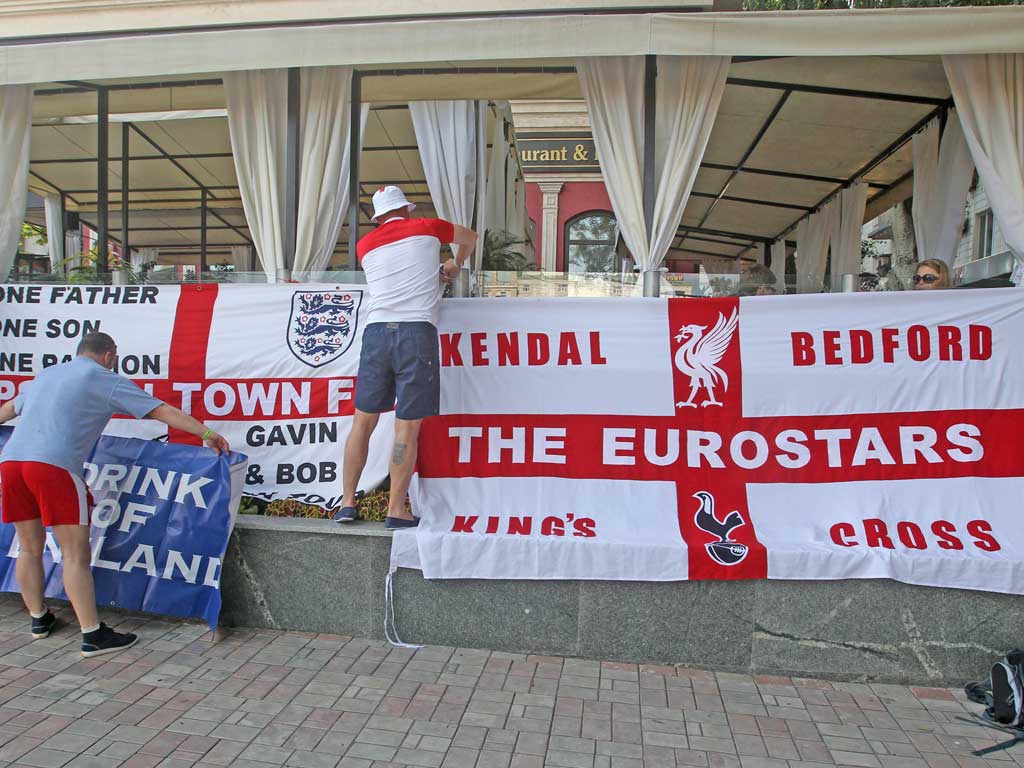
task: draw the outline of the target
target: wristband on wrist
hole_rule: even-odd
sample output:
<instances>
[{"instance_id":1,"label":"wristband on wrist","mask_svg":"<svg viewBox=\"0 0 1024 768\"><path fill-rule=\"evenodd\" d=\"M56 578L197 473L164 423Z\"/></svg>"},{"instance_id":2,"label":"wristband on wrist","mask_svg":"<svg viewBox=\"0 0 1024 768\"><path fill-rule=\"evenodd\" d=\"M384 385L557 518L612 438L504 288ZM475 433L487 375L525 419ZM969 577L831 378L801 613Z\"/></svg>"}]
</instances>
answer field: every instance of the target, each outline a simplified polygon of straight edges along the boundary
<instances>
[{"instance_id":1,"label":"wristband on wrist","mask_svg":"<svg viewBox=\"0 0 1024 768\"><path fill-rule=\"evenodd\" d=\"M207 428L205 432L202 434L201 438L204 442L208 440L216 434L212 428Z\"/></svg>"}]
</instances>

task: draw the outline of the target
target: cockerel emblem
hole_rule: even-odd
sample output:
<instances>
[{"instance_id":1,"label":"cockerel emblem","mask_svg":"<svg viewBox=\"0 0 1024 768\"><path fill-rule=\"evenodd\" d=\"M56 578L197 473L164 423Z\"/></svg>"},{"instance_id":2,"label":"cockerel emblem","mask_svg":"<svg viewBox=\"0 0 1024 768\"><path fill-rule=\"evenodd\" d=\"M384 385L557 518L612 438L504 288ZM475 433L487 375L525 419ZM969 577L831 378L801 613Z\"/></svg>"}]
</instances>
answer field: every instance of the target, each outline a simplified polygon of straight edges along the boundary
<instances>
[{"instance_id":1,"label":"cockerel emblem","mask_svg":"<svg viewBox=\"0 0 1024 768\"><path fill-rule=\"evenodd\" d=\"M716 516L714 495L706 491L698 491L692 496L701 503L694 517L695 524L699 529L718 537L717 541L706 543L705 548L711 558L721 565L730 566L739 564L748 554L748 545L730 539L731 532L747 523L739 512L734 510L727 515L723 521Z\"/></svg>"},{"instance_id":2,"label":"cockerel emblem","mask_svg":"<svg viewBox=\"0 0 1024 768\"><path fill-rule=\"evenodd\" d=\"M302 362L314 368L319 368L337 359L349 349L355 336L358 314L363 292L356 291L296 291L292 300L292 309L288 326L287 338L290 350Z\"/></svg>"},{"instance_id":3,"label":"cockerel emblem","mask_svg":"<svg viewBox=\"0 0 1024 768\"><path fill-rule=\"evenodd\" d=\"M728 376L718 365L731 342L738 323L737 310L733 311L728 319L721 313L709 332L706 326L691 324L682 325L674 338L676 343L680 344L674 355L674 364L678 370L690 378L690 391L687 400L675 403L677 408L690 407L696 408L698 393L703 390L706 398L699 404L704 407L723 405L715 396L715 390L720 384L724 392L728 390Z\"/></svg>"}]
</instances>

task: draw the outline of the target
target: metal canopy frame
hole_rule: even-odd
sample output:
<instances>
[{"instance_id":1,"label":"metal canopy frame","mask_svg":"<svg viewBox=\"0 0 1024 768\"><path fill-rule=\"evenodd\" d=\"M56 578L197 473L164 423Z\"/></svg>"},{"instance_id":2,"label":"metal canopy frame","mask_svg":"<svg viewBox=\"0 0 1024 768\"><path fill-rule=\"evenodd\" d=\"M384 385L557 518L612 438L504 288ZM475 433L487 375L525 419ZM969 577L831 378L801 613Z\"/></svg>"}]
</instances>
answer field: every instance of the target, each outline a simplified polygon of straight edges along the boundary
<instances>
[{"instance_id":1,"label":"metal canopy frame","mask_svg":"<svg viewBox=\"0 0 1024 768\"><path fill-rule=\"evenodd\" d=\"M953 100L912 94L842 88L728 76L727 85L781 91L779 98L736 164L703 161L700 168L728 173L717 193L692 191L691 197L713 200L696 226L681 224L670 249L723 260L743 258L752 248L778 240L793 231L799 222L820 209L836 194L889 159L932 119L945 116ZM111 162L121 162L122 180L118 201L121 205L120 239L109 232L109 241L124 245L131 232L200 231L200 242L148 246L174 249L183 252L199 250L204 264L209 247L206 236L209 231L232 231L251 247L252 241L246 227L230 223L214 205L240 202L237 185L205 185L180 161L231 158L231 152L169 153L136 123L124 122L120 155L109 154L105 125L110 93L154 89L210 87L224 84L219 77L109 84L67 80L58 87L37 89L37 96L97 93L97 157L33 159L29 175L78 206L88 205L79 196L96 196L97 221L84 223L99 232L106 230L110 203L105 170ZM811 174L746 165L794 92L934 107L928 114L848 178ZM576 72L573 66L521 66L512 67L416 67L354 71L352 84L353 128L357 127L364 78L425 75L536 74L564 74ZM721 201L793 211L799 216L778 233L746 232L707 227L707 222ZM731 185L741 173L835 186L813 206L791 200L756 198L728 194ZM199 203L201 226L135 227L128 225L133 201L138 208L149 204ZM363 215L368 221L371 212L364 202L369 190L394 180L362 180L358 178L359 152L351 152L354 172L351 183L348 228L349 268L355 269L355 245ZM130 188L127 175L131 162L161 160L168 162L192 183L188 186ZM97 163L97 189L61 189L39 172L39 166ZM131 154L128 145L129 132L134 132L154 150L155 154ZM690 240L740 248L736 255L723 254L687 245ZM868 182L875 194L868 201L874 201L905 181L910 173L887 184ZM418 150L416 144L361 147L361 152ZM653 174L644 178L645 219L653 202ZM657 58L649 55L646 59L645 92L651 86ZM184 197L163 197L132 201L131 194L195 193ZM371 111L407 109L405 104L371 105ZM736 63L786 57L734 57ZM418 203L430 206L429 195L410 194ZM289 166L298 162L290 143ZM645 141L645 155L653 149L652 141ZM425 184L424 180L405 181L410 184ZM206 223L209 216L220 224ZM293 230L287 240L294 244Z\"/></svg>"},{"instance_id":2,"label":"metal canopy frame","mask_svg":"<svg viewBox=\"0 0 1024 768\"><path fill-rule=\"evenodd\" d=\"M783 90L783 94L744 152L737 166L702 163L702 166L731 172L717 196L691 192L691 196L715 198L713 202L696 227L681 224L670 249L709 255L705 252L682 246L692 232L707 233L704 225L717 204L723 200L804 210L804 214L772 237L747 233L732 233L736 239L748 241L741 251L733 257L723 254L715 254L719 260L741 260L750 249L760 244L769 245L794 231L802 220L817 212L835 196L890 158L937 116L944 120L953 105L952 97L946 99L825 87L785 84L739 78L728 78L727 83L745 86ZM774 122L790 95L798 92L929 105L936 107L847 179L805 174L795 174L745 167L746 163ZM761 200L739 199L725 194L740 171L803 180L835 184L835 188L812 206L799 206ZM912 176L912 171L888 184L868 183L879 191L868 199L868 205Z\"/></svg>"}]
</instances>

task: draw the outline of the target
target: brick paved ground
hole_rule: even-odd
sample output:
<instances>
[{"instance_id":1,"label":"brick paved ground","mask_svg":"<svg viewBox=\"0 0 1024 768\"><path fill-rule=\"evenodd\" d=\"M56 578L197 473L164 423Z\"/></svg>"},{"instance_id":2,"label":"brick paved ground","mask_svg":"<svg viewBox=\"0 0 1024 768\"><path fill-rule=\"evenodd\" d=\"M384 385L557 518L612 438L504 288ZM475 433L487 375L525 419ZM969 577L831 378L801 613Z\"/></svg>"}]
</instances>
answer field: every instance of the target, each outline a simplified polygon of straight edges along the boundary
<instances>
[{"instance_id":1,"label":"brick paved ground","mask_svg":"<svg viewBox=\"0 0 1024 768\"><path fill-rule=\"evenodd\" d=\"M65 627L49 640L31 641L26 632L28 620L15 597L0 597L0 766L99 768L269 768L276 765L297 768L543 768L824 768L836 764L864 768L1011 768L1024 761L1024 750L1003 752L984 759L970 756L970 750L994 743L991 732L959 719L968 715L958 691L714 673L689 669L437 647L411 651L376 641L304 633L235 629L215 643L200 625L147 620L143 617L107 616L108 623L141 632L143 642L123 654L86 661L79 656L77 627Z\"/></svg>"}]
</instances>

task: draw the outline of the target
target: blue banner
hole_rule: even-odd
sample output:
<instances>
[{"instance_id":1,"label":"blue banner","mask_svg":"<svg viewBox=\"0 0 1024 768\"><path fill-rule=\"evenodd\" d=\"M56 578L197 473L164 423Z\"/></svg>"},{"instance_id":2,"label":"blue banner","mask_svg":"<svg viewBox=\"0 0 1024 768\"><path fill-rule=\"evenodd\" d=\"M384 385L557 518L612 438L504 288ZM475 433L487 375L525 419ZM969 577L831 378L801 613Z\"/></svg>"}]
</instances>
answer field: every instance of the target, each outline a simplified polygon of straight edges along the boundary
<instances>
[{"instance_id":1,"label":"blue banner","mask_svg":"<svg viewBox=\"0 0 1024 768\"><path fill-rule=\"evenodd\" d=\"M90 534L97 604L130 610L205 619L215 629L221 605L220 582L222 563L239 501L247 458L238 452L219 457L208 449L138 439L103 436L84 467L84 478L94 497ZM18 550L14 525L0 525L0 591L19 592L14 569ZM43 558L47 597L67 599L63 590L60 552L52 532L48 530ZM0 427L0 448L6 443L12 428Z\"/></svg>"}]
</instances>

